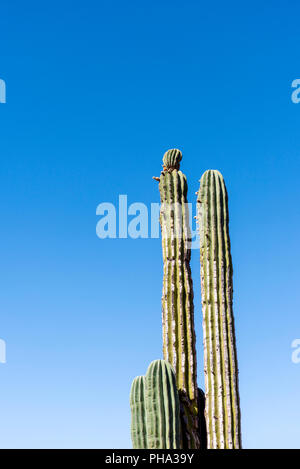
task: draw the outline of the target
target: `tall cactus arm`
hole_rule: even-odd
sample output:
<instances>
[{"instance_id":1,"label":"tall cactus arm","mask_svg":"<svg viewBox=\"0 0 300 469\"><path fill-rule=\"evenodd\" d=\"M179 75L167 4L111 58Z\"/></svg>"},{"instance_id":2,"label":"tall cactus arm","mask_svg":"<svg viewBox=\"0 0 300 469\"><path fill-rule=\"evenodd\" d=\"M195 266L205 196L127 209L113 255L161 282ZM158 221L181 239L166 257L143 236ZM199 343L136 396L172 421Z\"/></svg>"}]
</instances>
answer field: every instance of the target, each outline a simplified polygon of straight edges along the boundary
<instances>
[{"instance_id":1,"label":"tall cactus arm","mask_svg":"<svg viewBox=\"0 0 300 469\"><path fill-rule=\"evenodd\" d=\"M164 360L155 360L149 366L145 377L146 389L145 401L146 409L147 435L147 449L181 449L180 407L175 374L170 364Z\"/></svg>"},{"instance_id":2,"label":"tall cactus arm","mask_svg":"<svg viewBox=\"0 0 300 469\"><path fill-rule=\"evenodd\" d=\"M193 288L190 266L190 237L189 218L187 204L187 183L184 174L178 170L182 156L180 150L169 150L163 157L164 169L160 177L159 188L161 200L161 209L160 220L162 236L163 259L164 263L162 303L163 329L163 348L164 358L171 363L175 370L178 388L184 390L192 401L197 400L197 372L194 323Z\"/></svg>"},{"instance_id":3,"label":"tall cactus arm","mask_svg":"<svg viewBox=\"0 0 300 469\"><path fill-rule=\"evenodd\" d=\"M161 223L163 259L164 263L162 303L163 341L163 352L165 360L169 361L174 368L181 401L183 429L183 436L184 448L199 448L197 396L197 371L194 323L193 288L190 266L190 259L191 253L190 246L191 240L187 199L187 183L185 175L179 170L182 154L178 149L167 150L163 157L163 170L159 179L159 187L161 202L160 225Z\"/></svg>"},{"instance_id":4,"label":"tall cactus arm","mask_svg":"<svg viewBox=\"0 0 300 469\"><path fill-rule=\"evenodd\" d=\"M145 380L144 376L139 376L134 379L131 387L130 396L131 418L131 436L134 449L143 449L147 448L146 416L145 411Z\"/></svg>"},{"instance_id":5,"label":"tall cactus arm","mask_svg":"<svg viewBox=\"0 0 300 469\"><path fill-rule=\"evenodd\" d=\"M238 369L232 303L232 264L230 247L228 205L227 193L223 177L217 170L207 170L201 178L197 201L197 206L200 235L201 285L202 295L204 352L204 365L206 396L206 416L208 448L241 448L240 414L238 384Z\"/></svg>"}]
</instances>

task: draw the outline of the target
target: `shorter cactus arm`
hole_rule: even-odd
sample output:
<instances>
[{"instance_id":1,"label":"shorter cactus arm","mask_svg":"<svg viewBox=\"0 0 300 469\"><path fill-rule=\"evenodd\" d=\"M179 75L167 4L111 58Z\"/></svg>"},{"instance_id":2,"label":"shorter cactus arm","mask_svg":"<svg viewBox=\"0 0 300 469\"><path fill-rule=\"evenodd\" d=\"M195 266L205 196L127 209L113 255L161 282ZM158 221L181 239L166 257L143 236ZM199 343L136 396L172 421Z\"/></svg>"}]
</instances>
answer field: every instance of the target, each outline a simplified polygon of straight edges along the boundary
<instances>
[{"instance_id":1,"label":"shorter cactus arm","mask_svg":"<svg viewBox=\"0 0 300 469\"><path fill-rule=\"evenodd\" d=\"M147 448L146 418L145 411L145 380L144 376L137 376L133 381L131 388L130 396L131 418L131 436L134 449L143 449Z\"/></svg>"},{"instance_id":2,"label":"shorter cactus arm","mask_svg":"<svg viewBox=\"0 0 300 469\"><path fill-rule=\"evenodd\" d=\"M176 386L176 379L175 374L170 364L164 360L155 360L149 365L145 379L146 388L145 399L147 430L147 449L177 449L181 448L180 406L178 392Z\"/></svg>"}]
</instances>

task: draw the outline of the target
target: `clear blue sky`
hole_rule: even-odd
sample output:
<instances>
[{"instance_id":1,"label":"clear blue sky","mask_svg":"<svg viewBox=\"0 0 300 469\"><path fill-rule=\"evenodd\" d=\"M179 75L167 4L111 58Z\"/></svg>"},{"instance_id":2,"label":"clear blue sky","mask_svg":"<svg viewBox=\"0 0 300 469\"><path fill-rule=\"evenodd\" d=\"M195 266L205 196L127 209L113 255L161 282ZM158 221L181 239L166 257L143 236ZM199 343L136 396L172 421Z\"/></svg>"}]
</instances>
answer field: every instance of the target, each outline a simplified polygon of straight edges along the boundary
<instances>
[{"instance_id":1,"label":"clear blue sky","mask_svg":"<svg viewBox=\"0 0 300 469\"><path fill-rule=\"evenodd\" d=\"M128 202L159 202L158 186L151 176L160 174L162 153L170 147L179 147L183 153L182 169L189 180L189 200L194 202L199 178L206 169L219 169L226 179L230 204L230 227L234 268L234 307L237 332L244 448L300 447L300 364L291 363L291 342L300 336L299 252L300 146L299 134L300 104L291 103L292 81L300 77L299 1L286 0L207 2L198 0L72 1L5 1L1 2L0 23L1 49L0 76L7 84L7 104L0 104L1 204L1 254L0 337L7 342L7 364L0 364L1 385L0 412L0 447L114 448L131 447L128 397L132 378L144 373L151 360L161 357L161 314L162 260L160 239L122 239L100 240L96 235L96 206L103 201L117 203L118 194L128 194ZM199 250L192 254L200 386L203 382Z\"/></svg>"}]
</instances>

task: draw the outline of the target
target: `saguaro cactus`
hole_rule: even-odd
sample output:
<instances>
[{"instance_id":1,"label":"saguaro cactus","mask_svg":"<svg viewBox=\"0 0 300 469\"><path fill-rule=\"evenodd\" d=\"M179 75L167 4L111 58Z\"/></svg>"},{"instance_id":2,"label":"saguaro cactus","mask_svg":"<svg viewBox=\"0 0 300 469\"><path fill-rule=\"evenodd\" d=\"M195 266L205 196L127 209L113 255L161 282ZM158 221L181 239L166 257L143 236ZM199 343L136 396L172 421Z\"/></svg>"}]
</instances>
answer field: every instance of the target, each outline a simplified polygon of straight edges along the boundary
<instances>
[{"instance_id":1,"label":"saguaro cactus","mask_svg":"<svg viewBox=\"0 0 300 469\"><path fill-rule=\"evenodd\" d=\"M145 377L141 376L134 379L131 389L130 402L132 415L131 432L132 440L134 449L142 448L153 449L177 449L181 448L180 406L175 374L170 364L164 360L155 360L149 366Z\"/></svg>"},{"instance_id":2,"label":"saguaro cactus","mask_svg":"<svg viewBox=\"0 0 300 469\"><path fill-rule=\"evenodd\" d=\"M232 301L232 264L230 248L228 205L227 193L223 177L217 170L207 170L201 178L197 201L198 217L200 232L201 285L202 295L204 348L204 365L206 396L206 416L208 448L241 448L240 415L238 385L238 372Z\"/></svg>"},{"instance_id":3,"label":"saguaro cactus","mask_svg":"<svg viewBox=\"0 0 300 469\"><path fill-rule=\"evenodd\" d=\"M187 184L185 175L179 170L182 153L175 148L165 153L163 159L163 171L158 179L161 202L160 225L161 223L163 258L164 264L162 304L163 340L163 352L165 360L169 361L175 370L177 384L185 411L185 435L187 440L185 444L189 448L199 448L197 408L197 369L195 343L193 293L193 287L190 266L190 238L189 217L187 203Z\"/></svg>"}]
</instances>

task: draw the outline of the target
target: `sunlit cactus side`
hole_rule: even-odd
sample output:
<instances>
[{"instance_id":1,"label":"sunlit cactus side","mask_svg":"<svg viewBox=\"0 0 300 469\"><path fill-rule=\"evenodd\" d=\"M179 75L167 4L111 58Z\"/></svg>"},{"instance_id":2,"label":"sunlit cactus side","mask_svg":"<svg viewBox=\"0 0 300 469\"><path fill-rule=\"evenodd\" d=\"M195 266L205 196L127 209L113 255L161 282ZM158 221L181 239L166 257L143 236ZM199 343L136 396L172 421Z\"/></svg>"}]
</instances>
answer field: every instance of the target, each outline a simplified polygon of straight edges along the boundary
<instances>
[{"instance_id":1,"label":"sunlit cactus side","mask_svg":"<svg viewBox=\"0 0 300 469\"><path fill-rule=\"evenodd\" d=\"M155 360L149 366L145 377L146 389L146 398L145 402L146 412L147 436L147 449L181 449L180 405L176 382L176 378L173 370L170 364L164 360Z\"/></svg>"},{"instance_id":2,"label":"sunlit cactus side","mask_svg":"<svg viewBox=\"0 0 300 469\"><path fill-rule=\"evenodd\" d=\"M145 377L141 376L135 378L132 384L130 397L131 413L131 435L134 449L144 448L149 449L182 449L181 436L180 408L179 396L177 391L175 374L170 364L164 360L155 360L149 366Z\"/></svg>"},{"instance_id":3,"label":"sunlit cactus side","mask_svg":"<svg viewBox=\"0 0 300 469\"><path fill-rule=\"evenodd\" d=\"M175 371L177 384L185 410L184 431L187 448L199 448L197 396L197 371L194 323L193 288L190 266L190 258L191 254L190 247L191 239L189 223L189 216L187 202L187 183L185 175L179 170L182 154L178 149L167 150L163 157L163 171L158 179L161 202L160 220L162 236L162 244L164 268L163 275L162 310L163 336L163 349L164 359L171 363Z\"/></svg>"},{"instance_id":4,"label":"sunlit cactus side","mask_svg":"<svg viewBox=\"0 0 300 469\"><path fill-rule=\"evenodd\" d=\"M134 449L143 449L147 448L147 439L146 422L145 399L145 380L144 376L137 376L133 381L131 388L130 396L131 418L131 436Z\"/></svg>"},{"instance_id":5,"label":"sunlit cactus side","mask_svg":"<svg viewBox=\"0 0 300 469\"><path fill-rule=\"evenodd\" d=\"M233 286L232 281L232 265L229 232L228 197L223 177L217 170L207 170L201 178L197 201L197 208L200 238L201 283L202 297L204 350L204 365L206 396L206 406L205 410L208 444L209 449L233 449L241 447L240 411L239 401L237 356L232 303Z\"/></svg>"}]
</instances>

